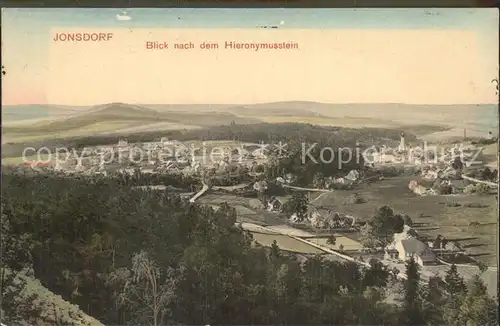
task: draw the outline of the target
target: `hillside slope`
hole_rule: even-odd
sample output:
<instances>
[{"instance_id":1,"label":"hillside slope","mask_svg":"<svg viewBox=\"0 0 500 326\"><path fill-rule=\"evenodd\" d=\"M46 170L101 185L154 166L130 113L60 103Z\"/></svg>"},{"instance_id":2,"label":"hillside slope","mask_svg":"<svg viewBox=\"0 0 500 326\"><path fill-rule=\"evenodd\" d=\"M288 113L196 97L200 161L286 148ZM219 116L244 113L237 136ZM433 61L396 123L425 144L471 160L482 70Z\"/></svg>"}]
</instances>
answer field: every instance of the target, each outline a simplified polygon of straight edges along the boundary
<instances>
[{"instance_id":1,"label":"hillside slope","mask_svg":"<svg viewBox=\"0 0 500 326\"><path fill-rule=\"evenodd\" d=\"M77 306L63 300L61 296L55 294L46 288L35 278L25 271L17 274L15 280L19 283L25 283L26 287L18 294L17 300L21 302L32 295L38 296L32 303L31 309L36 310L40 309L40 315L33 320L24 320L26 325L34 326L55 325L95 326L105 326L94 318L87 315ZM10 273L7 269L6 274Z\"/></svg>"},{"instance_id":2,"label":"hillside slope","mask_svg":"<svg viewBox=\"0 0 500 326\"><path fill-rule=\"evenodd\" d=\"M136 105L121 103L109 103L111 104L100 105L66 115L43 119L24 124L15 123L4 125L2 131L3 143L17 141L84 136L114 133L122 129L133 134L135 128L142 130L148 130L148 125L154 125L154 129L169 130L197 128L201 126L206 127L235 123L242 124L259 123L259 119L236 116L229 112L192 112L176 111L168 112L164 111L160 112L154 109Z\"/></svg>"}]
</instances>

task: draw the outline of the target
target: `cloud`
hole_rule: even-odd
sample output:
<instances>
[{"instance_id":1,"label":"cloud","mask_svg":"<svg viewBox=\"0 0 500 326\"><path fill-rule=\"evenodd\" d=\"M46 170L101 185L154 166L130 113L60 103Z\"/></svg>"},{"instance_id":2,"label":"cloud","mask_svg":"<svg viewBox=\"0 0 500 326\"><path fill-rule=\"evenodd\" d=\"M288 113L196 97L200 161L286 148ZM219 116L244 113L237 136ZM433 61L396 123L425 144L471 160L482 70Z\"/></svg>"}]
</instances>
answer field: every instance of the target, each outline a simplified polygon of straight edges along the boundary
<instances>
[{"instance_id":1,"label":"cloud","mask_svg":"<svg viewBox=\"0 0 500 326\"><path fill-rule=\"evenodd\" d=\"M129 16L125 14L126 15L122 15L118 14L117 13L116 18L119 21L127 21L132 19L133 18Z\"/></svg>"}]
</instances>

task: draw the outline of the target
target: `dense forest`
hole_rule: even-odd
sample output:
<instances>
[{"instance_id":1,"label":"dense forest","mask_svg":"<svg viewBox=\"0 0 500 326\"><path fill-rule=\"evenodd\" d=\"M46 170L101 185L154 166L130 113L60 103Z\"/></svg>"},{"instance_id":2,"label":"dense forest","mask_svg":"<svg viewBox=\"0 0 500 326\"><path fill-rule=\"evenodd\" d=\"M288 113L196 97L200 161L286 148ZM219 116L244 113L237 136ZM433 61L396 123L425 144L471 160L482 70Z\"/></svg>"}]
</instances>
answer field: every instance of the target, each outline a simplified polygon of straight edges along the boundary
<instances>
[{"instance_id":1,"label":"dense forest","mask_svg":"<svg viewBox=\"0 0 500 326\"><path fill-rule=\"evenodd\" d=\"M2 157L20 157L24 148L30 147L37 148L46 147L54 151L57 147L72 149L79 149L92 146L117 144L119 139L127 138L130 143L159 141L161 137L166 137L180 141L199 140L234 140L257 143L263 142L268 143L273 143L281 141L287 143L317 143L323 146L327 145L334 148L350 146L357 141L362 141L376 144L382 140L386 142L391 140L398 141L402 130L377 128L366 128L358 129L297 123L284 123L276 124L261 123L257 124L234 124L208 128L188 130L175 130L159 131L121 135L78 137L67 139L59 139L18 143L8 143L3 145L2 152ZM408 141L415 141L417 136L407 133L405 136Z\"/></svg>"},{"instance_id":2,"label":"dense forest","mask_svg":"<svg viewBox=\"0 0 500 326\"><path fill-rule=\"evenodd\" d=\"M2 175L2 297L14 297L23 284L14 284L5 271L16 274L23 268L30 268L34 276L48 289L80 307L84 312L106 324L148 325L244 324L415 325L496 325L496 302L487 295L481 279L476 276L468 286L452 265L446 279L432 278L427 285L421 282L417 265L411 261L407 265L408 281L394 281L381 263L372 260L370 268L361 268L351 263L343 263L314 256L303 262L294 255L281 252L276 245L266 248L254 245L251 236L235 224L237 216L234 209L225 204L218 210L189 203L170 193L132 189L130 184L114 178L71 177L48 173L42 174L3 170ZM1 302L5 321L15 326L20 317L34 326L42 313L30 301L34 298L24 298L25 305L12 305L8 299ZM384 299L398 283L402 289L395 305Z\"/></svg>"}]
</instances>

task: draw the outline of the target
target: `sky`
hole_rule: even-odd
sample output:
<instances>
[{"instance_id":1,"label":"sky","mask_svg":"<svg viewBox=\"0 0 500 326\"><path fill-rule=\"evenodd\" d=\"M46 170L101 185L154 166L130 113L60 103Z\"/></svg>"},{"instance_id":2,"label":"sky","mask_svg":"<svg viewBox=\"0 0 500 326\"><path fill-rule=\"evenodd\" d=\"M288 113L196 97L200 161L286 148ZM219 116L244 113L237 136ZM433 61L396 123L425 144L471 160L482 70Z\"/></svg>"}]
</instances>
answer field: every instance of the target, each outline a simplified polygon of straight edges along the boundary
<instances>
[{"instance_id":1,"label":"sky","mask_svg":"<svg viewBox=\"0 0 500 326\"><path fill-rule=\"evenodd\" d=\"M75 105L92 105L113 102L153 104L242 104L285 101L313 101L329 103L483 104L498 103L494 85L490 82L498 76L498 9L203 9L127 9L129 20L117 19L124 14L118 9L4 9L2 13L2 62L7 73L2 82L2 105L46 104ZM288 50L224 50L225 41L247 43L294 42L299 48ZM57 33L113 33L112 40L105 42L53 42ZM189 50L148 50L145 43L155 41L173 43L193 42L196 48ZM217 50L200 49L199 44L205 41L221 45ZM257 29L256 25L279 25L279 29Z\"/></svg>"}]
</instances>

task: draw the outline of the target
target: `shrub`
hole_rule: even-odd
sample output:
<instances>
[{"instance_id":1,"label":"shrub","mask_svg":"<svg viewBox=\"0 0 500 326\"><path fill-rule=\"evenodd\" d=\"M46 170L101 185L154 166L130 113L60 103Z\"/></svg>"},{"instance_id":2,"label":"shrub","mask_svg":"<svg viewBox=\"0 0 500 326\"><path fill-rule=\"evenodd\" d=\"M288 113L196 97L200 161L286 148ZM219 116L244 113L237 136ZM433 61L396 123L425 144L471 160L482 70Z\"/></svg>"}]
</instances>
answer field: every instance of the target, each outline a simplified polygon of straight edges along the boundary
<instances>
[{"instance_id":1,"label":"shrub","mask_svg":"<svg viewBox=\"0 0 500 326\"><path fill-rule=\"evenodd\" d=\"M480 183L475 186L475 192L479 194L489 194L490 192L490 187L488 185L481 183Z\"/></svg>"},{"instance_id":2,"label":"shrub","mask_svg":"<svg viewBox=\"0 0 500 326\"><path fill-rule=\"evenodd\" d=\"M464 193L467 194L471 194L475 193L476 189L477 188L473 185L467 185L464 189Z\"/></svg>"},{"instance_id":3,"label":"shrub","mask_svg":"<svg viewBox=\"0 0 500 326\"><path fill-rule=\"evenodd\" d=\"M332 183L329 187L330 189L337 190L348 190L352 189L353 185L349 183L341 184L336 184Z\"/></svg>"},{"instance_id":4,"label":"shrub","mask_svg":"<svg viewBox=\"0 0 500 326\"><path fill-rule=\"evenodd\" d=\"M466 206L464 207L473 208L484 208L488 206L480 203L469 203L463 206Z\"/></svg>"},{"instance_id":5,"label":"shrub","mask_svg":"<svg viewBox=\"0 0 500 326\"><path fill-rule=\"evenodd\" d=\"M441 184L437 189L438 194L443 195L447 195L452 193L452 189L451 185L443 184Z\"/></svg>"},{"instance_id":6,"label":"shrub","mask_svg":"<svg viewBox=\"0 0 500 326\"><path fill-rule=\"evenodd\" d=\"M356 194L351 195L346 199L345 204L350 205L355 204L359 204L367 202L360 196L360 195L356 193Z\"/></svg>"},{"instance_id":7,"label":"shrub","mask_svg":"<svg viewBox=\"0 0 500 326\"><path fill-rule=\"evenodd\" d=\"M449 207L460 207L461 205L460 203L454 202L450 202L446 203L446 206Z\"/></svg>"}]
</instances>

